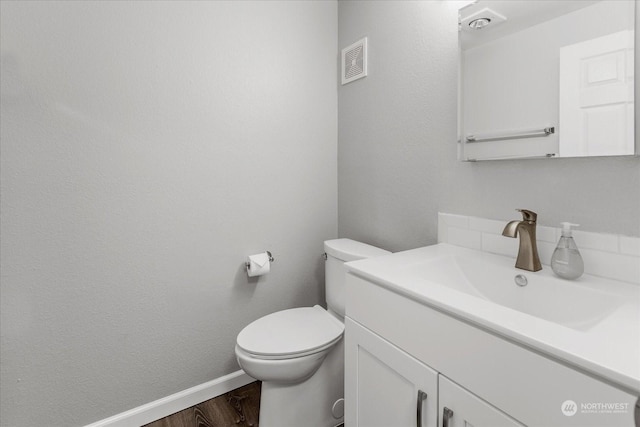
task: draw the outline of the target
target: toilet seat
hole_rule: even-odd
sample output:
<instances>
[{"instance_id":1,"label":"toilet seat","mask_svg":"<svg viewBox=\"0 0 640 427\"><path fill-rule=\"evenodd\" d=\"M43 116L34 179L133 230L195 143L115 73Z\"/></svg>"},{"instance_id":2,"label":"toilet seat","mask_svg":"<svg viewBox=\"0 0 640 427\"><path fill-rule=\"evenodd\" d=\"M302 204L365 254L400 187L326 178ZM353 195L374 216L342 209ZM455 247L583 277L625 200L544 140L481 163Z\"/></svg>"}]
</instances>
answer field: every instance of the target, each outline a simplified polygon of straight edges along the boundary
<instances>
[{"instance_id":1,"label":"toilet seat","mask_svg":"<svg viewBox=\"0 0 640 427\"><path fill-rule=\"evenodd\" d=\"M252 357L263 359L287 359L301 357L320 352L332 346L343 337L344 326L341 322L321 307L317 305L313 307L294 308L273 313L256 320L244 328L237 337L237 347Z\"/></svg>"}]
</instances>

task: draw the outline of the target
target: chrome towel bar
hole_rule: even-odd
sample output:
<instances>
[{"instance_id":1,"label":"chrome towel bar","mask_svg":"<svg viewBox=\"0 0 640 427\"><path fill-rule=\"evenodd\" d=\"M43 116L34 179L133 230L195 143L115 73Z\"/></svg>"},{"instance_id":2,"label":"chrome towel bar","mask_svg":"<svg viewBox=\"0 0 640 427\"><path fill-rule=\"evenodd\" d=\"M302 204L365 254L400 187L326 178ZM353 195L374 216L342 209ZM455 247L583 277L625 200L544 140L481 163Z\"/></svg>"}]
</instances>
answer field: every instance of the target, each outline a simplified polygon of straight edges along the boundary
<instances>
[{"instance_id":1,"label":"chrome towel bar","mask_svg":"<svg viewBox=\"0 0 640 427\"><path fill-rule=\"evenodd\" d=\"M489 157L474 158L470 157L463 159L466 161L473 162L485 160L497 160L520 159L529 159L550 158L557 157L557 153L545 153L547 154L533 155L513 155L509 156Z\"/></svg>"},{"instance_id":2,"label":"chrome towel bar","mask_svg":"<svg viewBox=\"0 0 640 427\"><path fill-rule=\"evenodd\" d=\"M555 127L548 127L538 130L524 131L517 133L512 133L489 135L482 136L468 135L465 142L470 143L492 141L515 139L538 137L545 137L555 133Z\"/></svg>"}]
</instances>

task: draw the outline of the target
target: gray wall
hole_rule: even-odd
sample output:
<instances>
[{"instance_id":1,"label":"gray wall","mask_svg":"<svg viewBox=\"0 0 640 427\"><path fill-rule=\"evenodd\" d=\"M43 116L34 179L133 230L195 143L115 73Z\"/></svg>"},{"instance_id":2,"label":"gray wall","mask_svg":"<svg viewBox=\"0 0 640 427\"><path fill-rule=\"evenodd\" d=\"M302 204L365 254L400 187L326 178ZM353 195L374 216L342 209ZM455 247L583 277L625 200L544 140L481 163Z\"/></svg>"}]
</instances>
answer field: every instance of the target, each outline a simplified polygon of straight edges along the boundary
<instances>
[{"instance_id":1,"label":"gray wall","mask_svg":"<svg viewBox=\"0 0 640 427\"><path fill-rule=\"evenodd\" d=\"M339 190L339 234L395 250L407 249L437 242L437 211L507 220L519 218L515 208L527 208L537 211L541 225L556 226L561 220L580 223L583 230L640 236L640 158L607 158L497 161L492 162L462 163L456 161L457 67L457 2L441 1L339 1L339 48L343 47L366 35L369 40L369 76L339 88L338 174Z\"/></svg>"},{"instance_id":2,"label":"gray wall","mask_svg":"<svg viewBox=\"0 0 640 427\"><path fill-rule=\"evenodd\" d=\"M2 107L1 148L1 422L2 426L79 425L95 421L238 370L233 351L237 333L252 320L279 309L318 303L323 300L322 241L337 235L337 99L336 88L337 4L333 2L1 2ZM242 270L246 255L271 249L276 259L269 276L250 281Z\"/></svg>"}]
</instances>

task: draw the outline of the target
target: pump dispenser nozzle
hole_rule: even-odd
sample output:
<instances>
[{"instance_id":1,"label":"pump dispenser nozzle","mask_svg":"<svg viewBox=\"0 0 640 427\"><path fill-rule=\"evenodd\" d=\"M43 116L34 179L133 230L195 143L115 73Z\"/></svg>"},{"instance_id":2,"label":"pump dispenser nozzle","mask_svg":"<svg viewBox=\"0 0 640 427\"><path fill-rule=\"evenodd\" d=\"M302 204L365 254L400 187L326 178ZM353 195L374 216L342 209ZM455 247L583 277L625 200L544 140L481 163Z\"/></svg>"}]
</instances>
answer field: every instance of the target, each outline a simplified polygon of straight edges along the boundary
<instances>
[{"instance_id":1,"label":"pump dispenser nozzle","mask_svg":"<svg viewBox=\"0 0 640 427\"><path fill-rule=\"evenodd\" d=\"M563 222L561 223L562 227L562 236L569 237L573 236L572 235L572 228L579 227L579 224L572 223L568 222Z\"/></svg>"}]
</instances>

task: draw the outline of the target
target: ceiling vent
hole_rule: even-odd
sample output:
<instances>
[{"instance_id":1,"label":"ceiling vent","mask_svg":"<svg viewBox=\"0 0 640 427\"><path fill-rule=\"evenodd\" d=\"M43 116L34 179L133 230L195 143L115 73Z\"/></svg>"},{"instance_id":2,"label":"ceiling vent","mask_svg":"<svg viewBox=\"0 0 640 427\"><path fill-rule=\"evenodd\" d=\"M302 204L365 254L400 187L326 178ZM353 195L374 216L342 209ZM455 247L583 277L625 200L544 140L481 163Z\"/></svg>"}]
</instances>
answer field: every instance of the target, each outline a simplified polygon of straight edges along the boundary
<instances>
[{"instance_id":1,"label":"ceiling vent","mask_svg":"<svg viewBox=\"0 0 640 427\"><path fill-rule=\"evenodd\" d=\"M358 79L367 76L367 39L366 37L350 45L342 50L342 65L341 69L342 73L342 85Z\"/></svg>"}]
</instances>

